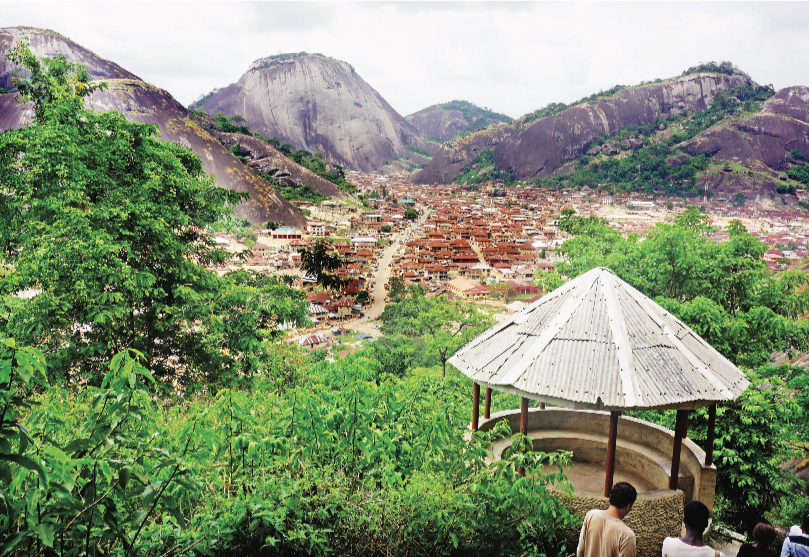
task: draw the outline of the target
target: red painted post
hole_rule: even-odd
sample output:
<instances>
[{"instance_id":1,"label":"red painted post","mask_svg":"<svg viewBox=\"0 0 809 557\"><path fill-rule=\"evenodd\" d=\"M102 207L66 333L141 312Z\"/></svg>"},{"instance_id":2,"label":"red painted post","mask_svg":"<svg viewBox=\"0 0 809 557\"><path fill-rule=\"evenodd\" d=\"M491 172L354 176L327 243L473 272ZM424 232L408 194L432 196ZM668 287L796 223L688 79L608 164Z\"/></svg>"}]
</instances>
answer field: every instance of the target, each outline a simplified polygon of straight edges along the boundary
<instances>
[{"instance_id":1,"label":"red painted post","mask_svg":"<svg viewBox=\"0 0 809 557\"><path fill-rule=\"evenodd\" d=\"M611 411L607 452L606 470L606 474L604 492L604 497L609 497L613 486L615 466L615 457L617 438L618 420L621 414L621 411Z\"/></svg>"},{"instance_id":2,"label":"red painted post","mask_svg":"<svg viewBox=\"0 0 809 557\"><path fill-rule=\"evenodd\" d=\"M677 414L673 449L669 489L676 490L678 483L680 460L683 439L687 436L688 420L688 410L678 410Z\"/></svg>"},{"instance_id":3,"label":"red painted post","mask_svg":"<svg viewBox=\"0 0 809 557\"><path fill-rule=\"evenodd\" d=\"M484 415L484 419L490 419L491 395L491 388L487 387L485 391Z\"/></svg>"},{"instance_id":4,"label":"red painted post","mask_svg":"<svg viewBox=\"0 0 809 557\"><path fill-rule=\"evenodd\" d=\"M479 411L480 385L474 382L473 391L473 398L472 421L472 431L478 431Z\"/></svg>"},{"instance_id":5,"label":"red painted post","mask_svg":"<svg viewBox=\"0 0 809 557\"><path fill-rule=\"evenodd\" d=\"M521 435L527 435L527 422L528 402L527 398L523 397L521 403L520 427L520 431ZM524 475L525 473L524 467L521 466L518 470L519 475Z\"/></svg>"},{"instance_id":6,"label":"red painted post","mask_svg":"<svg viewBox=\"0 0 809 557\"><path fill-rule=\"evenodd\" d=\"M715 435L716 413L716 404L709 406L709 419L707 436L706 447L705 465L709 466L713 464L713 458Z\"/></svg>"}]
</instances>

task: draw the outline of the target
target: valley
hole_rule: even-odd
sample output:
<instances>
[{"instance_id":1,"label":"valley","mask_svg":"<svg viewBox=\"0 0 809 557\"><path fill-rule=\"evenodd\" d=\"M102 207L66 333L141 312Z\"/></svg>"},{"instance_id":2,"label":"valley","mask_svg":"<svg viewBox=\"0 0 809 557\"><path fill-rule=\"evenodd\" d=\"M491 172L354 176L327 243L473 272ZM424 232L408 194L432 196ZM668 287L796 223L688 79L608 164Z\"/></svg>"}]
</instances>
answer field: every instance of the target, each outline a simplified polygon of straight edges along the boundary
<instances>
[{"instance_id":1,"label":"valley","mask_svg":"<svg viewBox=\"0 0 809 557\"><path fill-rule=\"evenodd\" d=\"M30 27L0 28L0 404L0 554L41 556L296 555L512 555L565 557L577 544L585 510L608 506L614 470L644 491L633 517L640 557L659 557L663 537L679 535L684 502L701 501L714 513L707 542L734 550L759 522L772 523L782 536L809 508L809 86L763 86L731 62L697 64L672 77L602 90L568 104L555 102L515 119L442 90L449 98L403 117L350 63L318 53L261 53L233 84L218 86L187 107L164 90L55 31ZM469 61L457 57L433 60L454 81ZM486 78L507 96L506 71Z\"/></svg>"}]
</instances>

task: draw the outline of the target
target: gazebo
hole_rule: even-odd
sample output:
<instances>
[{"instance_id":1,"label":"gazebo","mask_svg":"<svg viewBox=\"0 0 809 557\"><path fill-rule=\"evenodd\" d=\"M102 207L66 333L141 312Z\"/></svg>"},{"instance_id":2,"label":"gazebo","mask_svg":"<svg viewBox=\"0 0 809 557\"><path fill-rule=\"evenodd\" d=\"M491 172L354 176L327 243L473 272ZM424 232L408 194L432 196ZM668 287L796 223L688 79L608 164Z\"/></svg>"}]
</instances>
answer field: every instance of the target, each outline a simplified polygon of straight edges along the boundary
<instances>
[{"instance_id":1,"label":"gazebo","mask_svg":"<svg viewBox=\"0 0 809 557\"><path fill-rule=\"evenodd\" d=\"M673 440L671 431L634 418L621 418L622 428L630 438L621 449L659 463L657 472L650 463L638 464L639 475L667 477L668 489L677 491L682 447L687 436L689 411L709 406L709 428L706 452L689 441L687 455L694 467L713 472L705 490L697 484L689 496L698 499L708 489L709 507L713 506L715 475L712 456L717 403L735 400L750 384L743 373L678 319L605 268L596 268L569 282L475 338L448 361L474 381L472 430L478 430L480 387L485 387L484 421L510 416L490 416L491 388L522 397L519 421L521 433L528 435L528 400L540 401L540 409L532 411L532 420L538 428L544 419L558 425L562 421L580 420L576 443L586 453L586 443L601 443L591 432L604 425L606 446L604 494L607 498L614 482L619 419L624 410L678 410ZM544 410L546 403L561 408ZM670 466L659 461L670 458Z\"/></svg>"}]
</instances>

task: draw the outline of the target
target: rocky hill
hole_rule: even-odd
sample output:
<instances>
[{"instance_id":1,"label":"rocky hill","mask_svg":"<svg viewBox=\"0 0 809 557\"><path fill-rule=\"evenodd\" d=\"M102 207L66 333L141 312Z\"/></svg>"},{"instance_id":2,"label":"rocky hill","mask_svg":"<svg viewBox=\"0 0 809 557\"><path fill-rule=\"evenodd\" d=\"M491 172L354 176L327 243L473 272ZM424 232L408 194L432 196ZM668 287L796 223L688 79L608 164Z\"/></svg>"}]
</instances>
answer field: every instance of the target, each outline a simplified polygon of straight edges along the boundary
<instances>
[{"instance_id":1,"label":"rocky hill","mask_svg":"<svg viewBox=\"0 0 809 557\"><path fill-rule=\"evenodd\" d=\"M456 100L451 102L431 106L405 117L419 132L425 139L443 142L469 131L487 127L494 124L511 121L510 117L476 106L472 102Z\"/></svg>"},{"instance_id":2,"label":"rocky hill","mask_svg":"<svg viewBox=\"0 0 809 557\"><path fill-rule=\"evenodd\" d=\"M743 119L730 121L716 126L679 146L685 152L691 155L707 154L716 160L733 162L749 167L763 166L776 172L787 171L795 162L791 153L795 150L802 152L805 157L809 157L809 87L797 86L782 89L765 102L760 112Z\"/></svg>"},{"instance_id":3,"label":"rocky hill","mask_svg":"<svg viewBox=\"0 0 809 557\"><path fill-rule=\"evenodd\" d=\"M242 134L212 132L218 141L229 149L233 148L238 145L238 154L247 160L247 166L260 173L271 177L284 187L299 189L308 185L314 190L330 197L343 197L347 195L333 183L315 174L308 169L298 165L269 144L257 138Z\"/></svg>"},{"instance_id":4,"label":"rocky hill","mask_svg":"<svg viewBox=\"0 0 809 557\"><path fill-rule=\"evenodd\" d=\"M612 135L605 134L589 143L584 154L556 169L552 175L531 180L538 185L564 189L588 187L609 191L637 191L687 197L702 196L706 193L741 204L754 199L780 207L800 201L797 190L809 187L809 109L809 87L792 87L776 92L769 86L744 85L716 93L708 109L691 113L686 111L645 125L631 125ZM513 173L501 172L494 164L495 149L479 156L455 178L457 183L478 183L490 179L514 180Z\"/></svg>"},{"instance_id":5,"label":"rocky hill","mask_svg":"<svg viewBox=\"0 0 809 557\"><path fill-rule=\"evenodd\" d=\"M422 139L418 131L392 108L349 64L317 54L300 53L267 57L255 61L237 82L203 97L191 108L201 108L210 115L221 112L229 116L241 115L254 131L268 138L279 137L296 148L324 154L326 159L355 170L374 171L401 161L404 166L424 164L439 147Z\"/></svg>"},{"instance_id":6,"label":"rocky hill","mask_svg":"<svg viewBox=\"0 0 809 557\"><path fill-rule=\"evenodd\" d=\"M740 85L755 86L748 76L740 72L735 72L730 75L719 73L700 73L687 75L669 80L635 87L621 88L614 95L592 98L553 114L532 120L524 117L515 121L513 125L501 124L445 144L424 169L414 174L411 179L416 183L449 183L481 153L490 148L494 149L494 163L500 170L511 172L516 180L524 180L549 176L566 163L584 154L594 139L606 135L612 135L629 125L644 125L658 120L677 116L686 111L690 113L706 110L717 93Z\"/></svg>"},{"instance_id":7,"label":"rocky hill","mask_svg":"<svg viewBox=\"0 0 809 557\"><path fill-rule=\"evenodd\" d=\"M10 74L14 66L7 58L7 52L17 40L28 36L32 52L43 57L63 54L69 61L86 65L95 81L106 81L109 90L96 92L89 101L95 110L115 110L121 112L128 120L158 125L164 139L191 149L201 157L205 170L214 176L218 186L251 193L252 198L237 206L237 215L248 218L255 224L270 220L281 221L290 226L305 226L306 218L297 208L279 195L273 188L237 159L213 137L190 118L187 110L166 91L149 84L112 62L103 59L67 38L51 31L32 28L0 28L0 86L11 89ZM0 94L0 131L19 127L31 121L33 114L30 106L17 105L15 93Z\"/></svg>"}]
</instances>

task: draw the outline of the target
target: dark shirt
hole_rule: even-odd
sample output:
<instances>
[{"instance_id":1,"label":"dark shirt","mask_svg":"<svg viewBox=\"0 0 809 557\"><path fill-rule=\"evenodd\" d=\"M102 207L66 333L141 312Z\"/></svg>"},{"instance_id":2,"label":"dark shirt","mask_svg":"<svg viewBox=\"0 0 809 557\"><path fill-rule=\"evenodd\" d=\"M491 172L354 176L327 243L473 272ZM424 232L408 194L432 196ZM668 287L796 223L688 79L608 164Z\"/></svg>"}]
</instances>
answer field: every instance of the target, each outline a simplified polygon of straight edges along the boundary
<instances>
[{"instance_id":1,"label":"dark shirt","mask_svg":"<svg viewBox=\"0 0 809 557\"><path fill-rule=\"evenodd\" d=\"M754 545L750 544L743 544L740 548L738 552L737 557L759 557L759 550Z\"/></svg>"}]
</instances>

